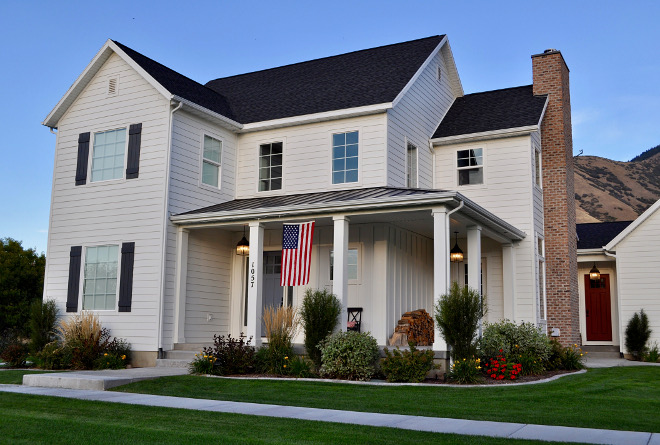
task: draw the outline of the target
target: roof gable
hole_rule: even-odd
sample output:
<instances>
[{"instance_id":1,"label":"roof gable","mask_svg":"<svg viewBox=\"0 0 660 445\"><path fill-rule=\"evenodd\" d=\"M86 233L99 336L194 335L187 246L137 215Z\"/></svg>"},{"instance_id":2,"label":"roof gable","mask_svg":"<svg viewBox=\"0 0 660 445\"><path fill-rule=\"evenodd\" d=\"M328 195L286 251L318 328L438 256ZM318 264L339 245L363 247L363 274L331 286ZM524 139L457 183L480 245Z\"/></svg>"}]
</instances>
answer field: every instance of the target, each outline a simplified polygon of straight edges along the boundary
<instances>
[{"instance_id":1,"label":"roof gable","mask_svg":"<svg viewBox=\"0 0 660 445\"><path fill-rule=\"evenodd\" d=\"M636 219L620 233L604 247L609 251L614 251L616 246L617 245L645 221L655 213L660 207L660 200L658 200L649 208Z\"/></svg>"},{"instance_id":2,"label":"roof gable","mask_svg":"<svg viewBox=\"0 0 660 445\"><path fill-rule=\"evenodd\" d=\"M633 222L631 221L617 221L615 222L581 223L576 225L577 234L579 239L577 245L578 250L583 249L600 249L613 239Z\"/></svg>"}]
</instances>

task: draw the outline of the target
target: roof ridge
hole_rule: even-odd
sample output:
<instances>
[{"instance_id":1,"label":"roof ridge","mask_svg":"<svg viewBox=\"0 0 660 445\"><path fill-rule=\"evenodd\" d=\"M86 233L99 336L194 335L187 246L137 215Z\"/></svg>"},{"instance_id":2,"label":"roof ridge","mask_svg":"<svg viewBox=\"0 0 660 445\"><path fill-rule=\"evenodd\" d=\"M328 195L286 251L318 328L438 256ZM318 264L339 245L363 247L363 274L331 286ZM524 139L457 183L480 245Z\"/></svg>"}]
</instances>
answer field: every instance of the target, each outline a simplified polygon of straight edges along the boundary
<instances>
[{"instance_id":1,"label":"roof ridge","mask_svg":"<svg viewBox=\"0 0 660 445\"><path fill-rule=\"evenodd\" d=\"M234 75L209 80L206 85L212 82L240 77L243 76L266 72L283 68L315 62L344 56L364 52L390 47L437 38L441 40L447 35L441 34L423 38L410 40L408 41L384 45L365 49L357 50L339 54L308 60L278 66Z\"/></svg>"},{"instance_id":2,"label":"roof ridge","mask_svg":"<svg viewBox=\"0 0 660 445\"><path fill-rule=\"evenodd\" d=\"M533 87L533 86L534 85L530 84L528 85L524 85L512 87L501 88L497 89L478 92L473 93L465 94L461 97L472 96L496 92L503 91L519 89ZM535 95L538 96L544 96L548 94L543 94L545 95Z\"/></svg>"}]
</instances>

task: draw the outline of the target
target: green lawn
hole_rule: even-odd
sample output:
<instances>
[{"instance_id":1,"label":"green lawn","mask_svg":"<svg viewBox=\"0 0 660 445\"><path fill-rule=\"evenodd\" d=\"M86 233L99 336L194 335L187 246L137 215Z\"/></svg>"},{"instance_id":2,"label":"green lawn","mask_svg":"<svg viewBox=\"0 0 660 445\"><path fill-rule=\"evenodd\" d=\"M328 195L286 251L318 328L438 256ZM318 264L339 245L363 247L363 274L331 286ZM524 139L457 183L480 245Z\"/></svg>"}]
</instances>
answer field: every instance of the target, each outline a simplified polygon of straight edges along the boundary
<instances>
[{"instance_id":1,"label":"green lawn","mask_svg":"<svg viewBox=\"0 0 660 445\"><path fill-rule=\"evenodd\" d=\"M658 417L660 410L660 367L621 367L589 370L586 374L565 377L549 383L510 387L502 386L481 388L417 387L374 386L311 382L259 380L236 380L189 376L169 377L135 383L113 389L119 391L235 401L239 401L360 411L471 419L653 432L660 432Z\"/></svg>"},{"instance_id":2,"label":"green lawn","mask_svg":"<svg viewBox=\"0 0 660 445\"><path fill-rule=\"evenodd\" d=\"M23 375L28 374L37 373L44 373L49 371L40 371L18 370L0 370L0 384L22 384L22 379Z\"/></svg>"},{"instance_id":3,"label":"green lawn","mask_svg":"<svg viewBox=\"0 0 660 445\"><path fill-rule=\"evenodd\" d=\"M287 419L281 419L156 407L148 407L7 393L0 393L0 443L23 444L53 444L58 443L87 445L91 443L116 444L124 445L129 443L152 444L172 443L183 444L217 443L230 444L375 444L394 443L398 445L426 443L469 444L548 444L548 442L518 441L480 437L418 432L388 428L372 427Z\"/></svg>"}]
</instances>

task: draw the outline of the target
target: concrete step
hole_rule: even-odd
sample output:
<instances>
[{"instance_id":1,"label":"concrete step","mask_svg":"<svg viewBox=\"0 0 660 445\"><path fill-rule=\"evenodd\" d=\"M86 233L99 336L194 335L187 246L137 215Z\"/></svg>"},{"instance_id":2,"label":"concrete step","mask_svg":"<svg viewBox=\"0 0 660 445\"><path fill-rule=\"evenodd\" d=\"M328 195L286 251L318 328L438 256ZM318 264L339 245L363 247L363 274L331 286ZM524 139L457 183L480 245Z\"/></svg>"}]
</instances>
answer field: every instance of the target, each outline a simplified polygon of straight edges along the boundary
<instances>
[{"instance_id":1,"label":"concrete step","mask_svg":"<svg viewBox=\"0 0 660 445\"><path fill-rule=\"evenodd\" d=\"M189 362L195 359L195 354L201 353L198 351L176 350L164 351L164 359L186 360Z\"/></svg>"},{"instance_id":2,"label":"concrete step","mask_svg":"<svg viewBox=\"0 0 660 445\"><path fill-rule=\"evenodd\" d=\"M156 359L156 367L159 368L185 369L188 369L189 365L192 360L178 359Z\"/></svg>"},{"instance_id":3,"label":"concrete step","mask_svg":"<svg viewBox=\"0 0 660 445\"><path fill-rule=\"evenodd\" d=\"M192 351L197 353L201 352L204 347L208 347L213 346L213 343L175 343L173 349L173 350L184 351Z\"/></svg>"},{"instance_id":4,"label":"concrete step","mask_svg":"<svg viewBox=\"0 0 660 445\"><path fill-rule=\"evenodd\" d=\"M165 376L182 375L188 373L184 370L175 368L165 369L151 368L137 368L117 370L89 371L73 371L39 374L27 374L23 376L23 385L28 386L76 389L99 390L103 390L143 380L153 379Z\"/></svg>"},{"instance_id":5,"label":"concrete step","mask_svg":"<svg viewBox=\"0 0 660 445\"><path fill-rule=\"evenodd\" d=\"M618 353L619 351L619 346L617 345L583 345L582 350L590 353L603 352L610 352Z\"/></svg>"}]
</instances>

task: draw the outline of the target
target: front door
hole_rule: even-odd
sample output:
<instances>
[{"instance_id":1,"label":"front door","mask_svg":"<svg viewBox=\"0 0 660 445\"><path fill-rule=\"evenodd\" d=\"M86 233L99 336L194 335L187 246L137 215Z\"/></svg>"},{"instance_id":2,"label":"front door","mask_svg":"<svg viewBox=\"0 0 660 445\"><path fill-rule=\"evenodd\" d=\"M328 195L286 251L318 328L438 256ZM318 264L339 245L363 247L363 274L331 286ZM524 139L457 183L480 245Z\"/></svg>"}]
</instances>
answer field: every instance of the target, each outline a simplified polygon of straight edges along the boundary
<instances>
[{"instance_id":1,"label":"front door","mask_svg":"<svg viewBox=\"0 0 660 445\"><path fill-rule=\"evenodd\" d=\"M265 326L263 319L263 312L266 307L282 307L285 303L291 306L291 300L290 295L292 291L291 287L287 288L288 297L285 302L285 296L284 287L280 286L281 270L281 264L282 256L281 251L268 251L264 252L263 265L263 283L262 306L262 336L266 335Z\"/></svg>"},{"instance_id":2,"label":"front door","mask_svg":"<svg viewBox=\"0 0 660 445\"><path fill-rule=\"evenodd\" d=\"M610 295L610 283L608 274L601 274L600 280L591 280L589 274L585 274L585 300L587 341L612 341L612 335L611 306Z\"/></svg>"}]
</instances>

